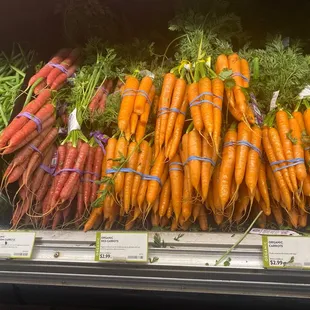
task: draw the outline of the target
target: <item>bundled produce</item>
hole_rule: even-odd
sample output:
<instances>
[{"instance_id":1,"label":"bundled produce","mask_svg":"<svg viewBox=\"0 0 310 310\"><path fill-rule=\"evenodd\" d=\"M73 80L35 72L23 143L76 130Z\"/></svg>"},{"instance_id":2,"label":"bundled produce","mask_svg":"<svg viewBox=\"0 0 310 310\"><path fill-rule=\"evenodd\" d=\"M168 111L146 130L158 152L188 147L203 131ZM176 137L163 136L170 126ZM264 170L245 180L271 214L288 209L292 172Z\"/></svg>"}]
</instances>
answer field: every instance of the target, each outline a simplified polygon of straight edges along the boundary
<instances>
[{"instance_id":1,"label":"bundled produce","mask_svg":"<svg viewBox=\"0 0 310 310\"><path fill-rule=\"evenodd\" d=\"M33 90L36 95L44 88L50 88L51 90L55 90L60 89L75 72L77 69L79 62L80 62L81 52L79 48L73 49L66 48L58 51L54 57L38 71L35 75L31 77L28 83L28 86L31 86Z\"/></svg>"},{"instance_id":2,"label":"bundled produce","mask_svg":"<svg viewBox=\"0 0 310 310\"><path fill-rule=\"evenodd\" d=\"M310 113L307 86L310 82L310 61L296 46L285 46L279 37L267 44L265 49L246 49L235 51L231 42L241 31L238 24L234 29L222 31L221 22L237 23L234 15L218 20L215 13L208 21L191 12L187 16L179 15L170 23L170 29L179 31L174 57L167 57L167 49L160 65L152 45L136 43L134 50L121 46L109 46L97 39L91 39L83 49L62 49L29 80L31 88L23 109L3 131L0 137L0 155L14 154L2 179L2 189L9 189L15 181L19 187L13 199L14 207L12 227L16 228L22 225L53 229L68 227L82 228L86 231L93 229L145 229L198 230L207 231L211 225L223 230L234 228L241 229L258 217L258 227L282 226L303 227L307 225L308 203L310 199ZM32 90L36 96L31 102Z\"/></svg>"}]
</instances>

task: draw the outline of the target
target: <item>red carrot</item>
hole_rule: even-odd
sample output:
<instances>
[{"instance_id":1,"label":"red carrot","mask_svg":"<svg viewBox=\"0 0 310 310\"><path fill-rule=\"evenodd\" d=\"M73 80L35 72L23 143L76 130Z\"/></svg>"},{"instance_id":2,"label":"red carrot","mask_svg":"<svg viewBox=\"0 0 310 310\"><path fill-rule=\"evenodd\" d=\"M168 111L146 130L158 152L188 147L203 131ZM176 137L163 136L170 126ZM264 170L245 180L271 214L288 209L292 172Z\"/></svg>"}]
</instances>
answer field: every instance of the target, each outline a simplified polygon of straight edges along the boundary
<instances>
[{"instance_id":1,"label":"red carrot","mask_svg":"<svg viewBox=\"0 0 310 310\"><path fill-rule=\"evenodd\" d=\"M43 78L47 77L49 73L53 70L53 67L48 63L52 63L59 64L62 60L63 62L64 58L68 56L71 51L71 49L65 48L57 52L57 54L43 67L33 76L30 79L28 83L28 86L31 86L38 78L43 77Z\"/></svg>"},{"instance_id":2,"label":"red carrot","mask_svg":"<svg viewBox=\"0 0 310 310\"><path fill-rule=\"evenodd\" d=\"M35 150L31 147L38 147L50 130L50 128L48 128L41 132L31 143L26 145L18 151L14 157L11 163L15 166L22 164L26 159L30 157Z\"/></svg>"},{"instance_id":3,"label":"red carrot","mask_svg":"<svg viewBox=\"0 0 310 310\"><path fill-rule=\"evenodd\" d=\"M31 182L30 188L33 193L36 193L37 191L40 187L45 174L46 174L46 171L40 166L34 171L33 176ZM55 152L55 147L53 147L49 149L43 160L42 165L47 166L45 167L50 167L50 164L53 156Z\"/></svg>"},{"instance_id":4,"label":"red carrot","mask_svg":"<svg viewBox=\"0 0 310 310\"><path fill-rule=\"evenodd\" d=\"M11 123L4 129L0 137L0 149L6 145L6 144L12 136L26 124L29 120L27 117L23 116L19 117L19 118L15 117ZM36 114L40 109L47 101L50 98L51 94L50 90L45 90L40 93L38 97L29 103L22 111L23 112L27 112L31 114Z\"/></svg>"},{"instance_id":5,"label":"red carrot","mask_svg":"<svg viewBox=\"0 0 310 310\"><path fill-rule=\"evenodd\" d=\"M80 54L80 49L76 48L77 49L73 49L66 59L61 62L60 65L66 70L68 70L73 63L79 58ZM47 79L47 85L52 85L52 84L55 80L62 72L60 69L55 67L55 68L51 69L53 70L48 74Z\"/></svg>"},{"instance_id":6,"label":"red carrot","mask_svg":"<svg viewBox=\"0 0 310 310\"><path fill-rule=\"evenodd\" d=\"M37 130L37 125L33 120L29 120L29 122L13 135L9 141L9 147L13 147L16 146L24 140L32 131ZM41 108L36 114L36 118L38 118L41 122L41 124L46 120L53 114L55 109L53 105L51 104L47 104Z\"/></svg>"},{"instance_id":7,"label":"red carrot","mask_svg":"<svg viewBox=\"0 0 310 310\"><path fill-rule=\"evenodd\" d=\"M72 172L68 178L65 184L60 193L60 198L63 203L65 201L69 198L72 191L79 178L82 175L78 172ZM88 153L89 145L88 143L83 143L80 149L73 169L83 172L86 159Z\"/></svg>"},{"instance_id":8,"label":"red carrot","mask_svg":"<svg viewBox=\"0 0 310 310\"><path fill-rule=\"evenodd\" d=\"M55 115L53 115L47 119L42 125L42 130L40 134L37 130L34 131L25 138L20 144L13 147L8 147L3 150L3 152L1 152L0 151L1 155L10 154L21 148L32 141L34 139L39 135L45 131L50 132L56 120L55 117Z\"/></svg>"},{"instance_id":9,"label":"red carrot","mask_svg":"<svg viewBox=\"0 0 310 310\"><path fill-rule=\"evenodd\" d=\"M64 171L60 173L55 189L55 190L51 199L51 201L50 206L54 207L58 200L61 192L65 184L69 177L70 173L71 172L65 171ZM78 154L78 152L77 148L73 146L69 146L67 150L67 155L64 162L63 169L72 169L74 165L74 163Z\"/></svg>"},{"instance_id":10,"label":"red carrot","mask_svg":"<svg viewBox=\"0 0 310 310\"><path fill-rule=\"evenodd\" d=\"M60 89L67 80L69 78L74 74L77 69L79 65L79 61L77 61L68 69L67 73L61 73L54 81L51 86L51 90L56 90Z\"/></svg>"},{"instance_id":11,"label":"red carrot","mask_svg":"<svg viewBox=\"0 0 310 310\"><path fill-rule=\"evenodd\" d=\"M83 194L83 199L85 207L87 208L89 204L91 192L92 183L90 182L92 179L93 166L95 153L96 149L94 147L90 147L88 153L86 162L85 167L85 172L86 172L83 177L84 181Z\"/></svg>"},{"instance_id":12,"label":"red carrot","mask_svg":"<svg viewBox=\"0 0 310 310\"><path fill-rule=\"evenodd\" d=\"M105 106L108 95L111 91L113 86L113 82L112 80L108 80L107 83L106 88L106 92L104 92L104 93L100 100L98 104L98 109L101 113L105 110Z\"/></svg>"},{"instance_id":13,"label":"red carrot","mask_svg":"<svg viewBox=\"0 0 310 310\"><path fill-rule=\"evenodd\" d=\"M92 203L96 198L97 192L99 185L95 183L96 180L100 180L101 176L101 172L103 157L103 153L101 147L97 146L95 153L95 155L93 167L93 171L94 175L92 177L92 189L90 199L90 203Z\"/></svg>"},{"instance_id":14,"label":"red carrot","mask_svg":"<svg viewBox=\"0 0 310 310\"><path fill-rule=\"evenodd\" d=\"M45 173L45 175L44 175L41 183L39 188L36 193L35 197L36 201L41 202L47 193L52 180L52 175Z\"/></svg>"}]
</instances>

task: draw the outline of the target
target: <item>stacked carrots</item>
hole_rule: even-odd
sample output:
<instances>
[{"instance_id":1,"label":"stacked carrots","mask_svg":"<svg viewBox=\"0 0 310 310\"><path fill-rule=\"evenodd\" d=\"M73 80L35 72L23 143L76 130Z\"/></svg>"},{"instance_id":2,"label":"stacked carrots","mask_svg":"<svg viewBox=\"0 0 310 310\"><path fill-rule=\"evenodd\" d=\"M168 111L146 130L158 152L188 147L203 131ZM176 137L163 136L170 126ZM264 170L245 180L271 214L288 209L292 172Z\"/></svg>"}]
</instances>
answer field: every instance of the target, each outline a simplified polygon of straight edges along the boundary
<instances>
[{"instance_id":1,"label":"stacked carrots","mask_svg":"<svg viewBox=\"0 0 310 310\"><path fill-rule=\"evenodd\" d=\"M73 225L77 228L84 227L84 231L101 227L108 229L121 227L127 230L138 228L148 229L159 226L175 230L190 230L195 223L202 231L207 231L210 223L223 227L242 224L254 218L262 211L258 221L259 227L265 227L273 219L279 226L287 222L294 227L305 227L307 223L307 203L310 198L310 175L309 171L310 149L310 108L305 101L306 109L301 113L299 104L292 113L284 109L272 110L266 117L262 127L255 123L255 118L248 101L250 82L249 64L235 53L227 56L223 54L216 59L214 71L204 59L199 59L193 64L186 66L182 64L164 75L161 89L155 87L153 76L141 76L137 73L127 76L124 84L119 81L116 88L121 94L116 122L118 127L109 138L102 135L96 122L84 123L83 115L86 109L93 115L98 111L103 112L116 81L111 78L99 78L79 94L88 93L81 100L69 108L77 114L72 113L67 136L64 140L59 140L54 106L51 102L51 89L56 90L66 81L59 82L63 73L58 66L45 65L29 82L29 86L38 81L36 91L37 95L7 127L0 136L0 155L15 153L2 179L2 189L17 181L20 187L14 199L15 205L12 221L14 229L22 224L51 229ZM68 73L80 60L80 50L63 49L50 61L65 67ZM151 132L146 127L154 116L155 131ZM231 116L224 118L223 103L227 106ZM73 114L78 126L71 127Z\"/></svg>"},{"instance_id":2,"label":"stacked carrots","mask_svg":"<svg viewBox=\"0 0 310 310\"><path fill-rule=\"evenodd\" d=\"M217 74L219 74L224 71L231 70L231 78L227 79L225 83L225 101L228 108L231 114L236 120L248 122L250 124L254 124L254 115L252 109L247 100L246 91L249 86L250 80L250 72L249 65L246 59L240 58L236 52L227 56L223 54L218 57L215 66L215 70Z\"/></svg>"},{"instance_id":3,"label":"stacked carrots","mask_svg":"<svg viewBox=\"0 0 310 310\"><path fill-rule=\"evenodd\" d=\"M127 140L131 140L130 139L133 135L136 141L141 141L145 134L146 130L146 126L150 115L151 107L153 100L155 96L155 88L152 77L147 75L142 78L140 83L136 75L132 75L127 77L126 81L122 89L122 100L120 109L118 117L118 126L120 131L125 134Z\"/></svg>"},{"instance_id":4,"label":"stacked carrots","mask_svg":"<svg viewBox=\"0 0 310 310\"><path fill-rule=\"evenodd\" d=\"M73 75L77 69L81 60L80 58L81 54L81 50L77 48L75 49L64 48L64 49L59 50L53 58L38 71L35 75L31 77L28 83L28 86L32 86L35 94L37 95L41 90L45 88L49 88L52 90L57 90L61 88L66 83L67 79Z\"/></svg>"}]
</instances>

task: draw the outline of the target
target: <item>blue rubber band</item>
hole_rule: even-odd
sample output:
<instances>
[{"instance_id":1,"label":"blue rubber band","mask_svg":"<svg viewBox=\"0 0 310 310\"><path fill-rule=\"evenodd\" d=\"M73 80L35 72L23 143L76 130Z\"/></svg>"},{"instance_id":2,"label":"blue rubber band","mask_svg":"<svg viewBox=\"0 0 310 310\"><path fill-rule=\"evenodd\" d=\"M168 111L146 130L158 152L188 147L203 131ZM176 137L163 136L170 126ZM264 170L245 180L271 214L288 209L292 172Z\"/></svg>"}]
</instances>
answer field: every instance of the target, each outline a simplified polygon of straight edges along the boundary
<instances>
[{"instance_id":1,"label":"blue rubber band","mask_svg":"<svg viewBox=\"0 0 310 310\"><path fill-rule=\"evenodd\" d=\"M206 157L192 156L188 157L188 158L184 164L185 166L189 161L196 160L206 162L212 163L210 164L213 166L215 166L215 162L210 158Z\"/></svg>"},{"instance_id":2,"label":"blue rubber band","mask_svg":"<svg viewBox=\"0 0 310 310\"><path fill-rule=\"evenodd\" d=\"M142 178L142 180L154 181L158 182L160 186L162 186L161 179L159 177L150 175L143 175Z\"/></svg>"},{"instance_id":3,"label":"blue rubber band","mask_svg":"<svg viewBox=\"0 0 310 310\"><path fill-rule=\"evenodd\" d=\"M281 170L298 165L299 164L303 164L304 162L304 158L294 158L296 159L286 160L281 160L270 163L270 166L278 165L284 163L290 163L284 166L280 167L279 167L273 170L273 172L281 171Z\"/></svg>"},{"instance_id":4,"label":"blue rubber band","mask_svg":"<svg viewBox=\"0 0 310 310\"><path fill-rule=\"evenodd\" d=\"M183 169L179 168L169 168L169 172L172 171L181 171L182 173Z\"/></svg>"},{"instance_id":5,"label":"blue rubber band","mask_svg":"<svg viewBox=\"0 0 310 310\"><path fill-rule=\"evenodd\" d=\"M137 171L130 168L123 168L119 169L107 169L106 172L107 174L111 174L119 172L130 173L134 173L138 175L144 180L153 181L151 180L158 182L162 187L162 185L161 181L159 177L150 175L146 175L142 173Z\"/></svg>"},{"instance_id":6,"label":"blue rubber band","mask_svg":"<svg viewBox=\"0 0 310 310\"><path fill-rule=\"evenodd\" d=\"M138 90L140 89L136 90L136 89L129 88L127 89L123 92L122 97L129 96L136 96L137 93L141 94L144 98L145 97L148 103L149 104L151 105L152 103L149 98L148 94L143 90Z\"/></svg>"},{"instance_id":7,"label":"blue rubber band","mask_svg":"<svg viewBox=\"0 0 310 310\"><path fill-rule=\"evenodd\" d=\"M239 72L235 72L235 74L234 72L232 76L240 76L244 81L249 82L249 79Z\"/></svg>"},{"instance_id":8,"label":"blue rubber band","mask_svg":"<svg viewBox=\"0 0 310 310\"><path fill-rule=\"evenodd\" d=\"M174 165L179 165L183 166L183 163L179 162L171 162L170 161L169 166Z\"/></svg>"},{"instance_id":9,"label":"blue rubber band","mask_svg":"<svg viewBox=\"0 0 310 310\"><path fill-rule=\"evenodd\" d=\"M243 140L238 140L236 144L238 145L242 145L247 146L251 148L255 151L260 155L261 158L262 154L262 153L260 149L259 149L254 145L247 141Z\"/></svg>"},{"instance_id":10,"label":"blue rubber band","mask_svg":"<svg viewBox=\"0 0 310 310\"><path fill-rule=\"evenodd\" d=\"M230 146L235 146L236 144L236 142L234 141L227 141L229 142L225 142L223 145L223 148Z\"/></svg>"},{"instance_id":11,"label":"blue rubber band","mask_svg":"<svg viewBox=\"0 0 310 310\"><path fill-rule=\"evenodd\" d=\"M127 173L134 173L141 176L142 178L143 174L142 173L130 168L122 168L120 169L107 169L106 172L107 174L111 174L120 172Z\"/></svg>"}]
</instances>

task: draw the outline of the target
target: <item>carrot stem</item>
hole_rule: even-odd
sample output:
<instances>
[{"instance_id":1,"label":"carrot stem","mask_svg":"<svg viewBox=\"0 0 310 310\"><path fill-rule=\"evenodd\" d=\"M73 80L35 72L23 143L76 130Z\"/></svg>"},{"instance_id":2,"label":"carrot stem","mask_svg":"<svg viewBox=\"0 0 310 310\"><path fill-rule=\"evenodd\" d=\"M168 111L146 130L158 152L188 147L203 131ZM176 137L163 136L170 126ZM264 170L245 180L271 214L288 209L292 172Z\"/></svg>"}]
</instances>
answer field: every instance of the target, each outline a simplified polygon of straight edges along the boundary
<instances>
[{"instance_id":1,"label":"carrot stem","mask_svg":"<svg viewBox=\"0 0 310 310\"><path fill-rule=\"evenodd\" d=\"M37 79L30 88L25 101L24 106L26 106L30 101L35 88L43 81L43 77L41 77Z\"/></svg>"},{"instance_id":2,"label":"carrot stem","mask_svg":"<svg viewBox=\"0 0 310 310\"><path fill-rule=\"evenodd\" d=\"M249 232L252 228L255 223L261 215L264 212L261 210L249 226L248 228L239 240L230 248L221 256L219 260L216 261L215 266L218 266L231 252L233 250L243 241L248 234Z\"/></svg>"}]
</instances>

